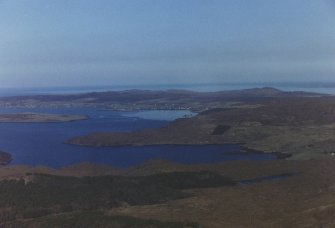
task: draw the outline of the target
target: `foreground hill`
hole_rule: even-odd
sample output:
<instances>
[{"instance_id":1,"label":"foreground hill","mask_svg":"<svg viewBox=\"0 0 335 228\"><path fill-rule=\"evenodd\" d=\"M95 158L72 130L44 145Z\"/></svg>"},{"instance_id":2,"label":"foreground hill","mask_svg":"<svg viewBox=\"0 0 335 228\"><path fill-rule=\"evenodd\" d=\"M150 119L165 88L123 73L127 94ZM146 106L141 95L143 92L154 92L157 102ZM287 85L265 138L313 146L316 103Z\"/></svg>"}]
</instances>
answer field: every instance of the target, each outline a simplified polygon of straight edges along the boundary
<instances>
[{"instance_id":1,"label":"foreground hill","mask_svg":"<svg viewBox=\"0 0 335 228\"><path fill-rule=\"evenodd\" d=\"M75 172L75 167L66 168L59 170L49 170L50 174L42 174L42 168L1 167L0 194L0 227L144 227L160 228L205 227L211 228L232 227L264 228L273 227L292 227L296 228L317 227L334 227L335 195L335 174L334 169L335 161L332 157L326 159L295 161L280 160L270 161L244 161L226 162L221 164L199 165L185 165L160 161L152 161L139 166L123 170L119 170L117 175L109 175L113 168L104 166L92 165L91 172L85 170L85 176L72 177L68 170L72 170L76 176L82 171L83 166L77 166L79 172ZM63 176L63 170L67 176ZM7 176L2 175L7 172Z\"/></svg>"},{"instance_id":2,"label":"foreground hill","mask_svg":"<svg viewBox=\"0 0 335 228\"><path fill-rule=\"evenodd\" d=\"M193 195L184 190L195 188L208 188L230 186L234 186L238 183L231 179L214 172L206 171L195 171L193 172L176 172L160 173L143 176L107 176L75 177L53 176L53 175L29 173L19 178L0 181L0 227L7 227L122 227L199 227L194 223L190 223L182 221L178 222L161 222L150 219L138 219L122 216L107 216L106 212L126 205L133 206L157 204L173 200L187 198Z\"/></svg>"}]
</instances>

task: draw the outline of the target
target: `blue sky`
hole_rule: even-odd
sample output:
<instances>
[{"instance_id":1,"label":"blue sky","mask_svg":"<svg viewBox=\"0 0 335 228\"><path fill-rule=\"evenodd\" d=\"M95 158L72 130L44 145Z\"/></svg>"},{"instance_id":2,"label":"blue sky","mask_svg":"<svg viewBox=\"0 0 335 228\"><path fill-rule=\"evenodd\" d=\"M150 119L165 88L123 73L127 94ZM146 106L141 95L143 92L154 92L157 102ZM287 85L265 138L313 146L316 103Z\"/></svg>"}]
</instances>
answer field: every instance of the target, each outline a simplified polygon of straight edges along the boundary
<instances>
[{"instance_id":1,"label":"blue sky","mask_svg":"<svg viewBox=\"0 0 335 228\"><path fill-rule=\"evenodd\" d=\"M249 82L294 81L335 81L335 0L170 0L0 0L0 87L86 86L103 85L206 83Z\"/></svg>"}]
</instances>

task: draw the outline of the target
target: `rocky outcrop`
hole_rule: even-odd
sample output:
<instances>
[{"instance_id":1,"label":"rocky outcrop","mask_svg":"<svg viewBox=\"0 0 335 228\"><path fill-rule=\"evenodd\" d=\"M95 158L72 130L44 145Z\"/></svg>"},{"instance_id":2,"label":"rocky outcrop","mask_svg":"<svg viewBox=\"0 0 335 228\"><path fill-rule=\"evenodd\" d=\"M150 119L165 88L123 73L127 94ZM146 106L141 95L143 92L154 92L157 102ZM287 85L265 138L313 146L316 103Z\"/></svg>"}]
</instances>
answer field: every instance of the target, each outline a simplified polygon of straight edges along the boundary
<instances>
[{"instance_id":1,"label":"rocky outcrop","mask_svg":"<svg viewBox=\"0 0 335 228\"><path fill-rule=\"evenodd\" d=\"M5 165L9 164L12 160L12 158L11 154L6 152L0 151L0 165Z\"/></svg>"}]
</instances>

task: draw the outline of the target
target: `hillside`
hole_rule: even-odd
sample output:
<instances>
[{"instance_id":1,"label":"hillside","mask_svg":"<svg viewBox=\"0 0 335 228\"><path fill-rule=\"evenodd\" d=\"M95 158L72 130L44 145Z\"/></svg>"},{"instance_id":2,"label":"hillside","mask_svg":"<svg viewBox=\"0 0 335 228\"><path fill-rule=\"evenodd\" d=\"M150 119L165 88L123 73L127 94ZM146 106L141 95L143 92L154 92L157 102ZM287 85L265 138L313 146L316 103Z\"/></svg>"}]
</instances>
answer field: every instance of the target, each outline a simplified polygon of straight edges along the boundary
<instances>
[{"instance_id":1,"label":"hillside","mask_svg":"<svg viewBox=\"0 0 335 228\"><path fill-rule=\"evenodd\" d=\"M76 137L68 140L68 143L80 145L97 146L172 144L210 144L241 143L248 148L268 152L279 152L293 154L292 158L299 159L324 156L329 156L335 153L335 130L335 97L289 97L285 98L277 98L259 102L258 105L241 107L220 108L208 110L201 113L194 117L186 119L179 119L170 124L165 127L157 129L148 129L139 131L122 133L115 132L107 133L93 133L86 136Z\"/></svg>"},{"instance_id":2,"label":"hillside","mask_svg":"<svg viewBox=\"0 0 335 228\"><path fill-rule=\"evenodd\" d=\"M7 173L7 176L2 176L0 182L0 227L144 227L167 227L171 228L194 227L207 227L211 228L234 227L266 228L271 227L334 227L333 211L335 211L334 188L335 175L334 170L335 161L332 157L326 159L295 161L278 160L272 161L242 161L226 162L221 164L187 165L172 163L164 161L151 161L139 166L119 171L118 175L109 175L113 167L94 165L81 176L68 176L71 169L75 175L81 172L83 166L78 166L79 171L75 171L75 167L65 168L61 170L48 170L53 174L43 174L42 168L6 167L0 167L1 174ZM67 170L65 177L62 170Z\"/></svg>"}]
</instances>

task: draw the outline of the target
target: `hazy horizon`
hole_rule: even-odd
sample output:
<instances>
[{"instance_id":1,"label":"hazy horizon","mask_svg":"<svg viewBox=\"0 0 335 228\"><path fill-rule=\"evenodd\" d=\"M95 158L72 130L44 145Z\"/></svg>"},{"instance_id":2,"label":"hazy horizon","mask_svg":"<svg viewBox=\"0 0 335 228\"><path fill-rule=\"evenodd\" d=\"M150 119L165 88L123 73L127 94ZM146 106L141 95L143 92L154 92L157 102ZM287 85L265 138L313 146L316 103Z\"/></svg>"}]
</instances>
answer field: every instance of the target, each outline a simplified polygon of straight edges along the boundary
<instances>
[{"instance_id":1,"label":"hazy horizon","mask_svg":"<svg viewBox=\"0 0 335 228\"><path fill-rule=\"evenodd\" d=\"M217 84L211 83L175 84L167 84L145 85L146 84L138 85L117 85L73 86L57 86L35 87L7 87L9 88L0 87L0 97L7 96L45 95L70 94L75 94L95 92L121 91L138 90L164 91L173 90L180 90L200 92L209 92L226 91L259 88L269 87L285 91L300 91L311 92L335 95L335 82L280 82L260 83L250 82L248 83L231 83Z\"/></svg>"},{"instance_id":2,"label":"hazy horizon","mask_svg":"<svg viewBox=\"0 0 335 228\"><path fill-rule=\"evenodd\" d=\"M335 70L335 27L333 26L335 18L335 2L331 0L284 0L280 1L270 0L257 0L253 1L241 0L212 0L208 1L194 0L177 1L149 0L138 1L108 0L56 0L0 0L0 84L0 88L21 87L25 88L36 87L68 87L140 85L187 84L270 83L329 81L333 81Z\"/></svg>"}]
</instances>

